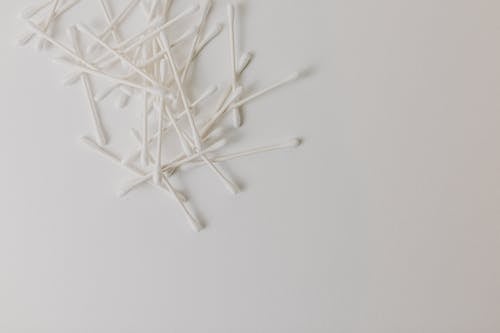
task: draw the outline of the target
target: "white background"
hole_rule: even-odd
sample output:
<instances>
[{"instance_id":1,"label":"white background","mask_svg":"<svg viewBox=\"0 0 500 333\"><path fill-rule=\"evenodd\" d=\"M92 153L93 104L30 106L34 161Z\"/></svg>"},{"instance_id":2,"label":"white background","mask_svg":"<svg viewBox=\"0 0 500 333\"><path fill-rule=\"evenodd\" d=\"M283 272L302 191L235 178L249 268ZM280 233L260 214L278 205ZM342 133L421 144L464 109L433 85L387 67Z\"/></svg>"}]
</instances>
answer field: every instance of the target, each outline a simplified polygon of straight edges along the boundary
<instances>
[{"instance_id":1,"label":"white background","mask_svg":"<svg viewBox=\"0 0 500 333\"><path fill-rule=\"evenodd\" d=\"M16 48L15 36L25 30L17 14L29 1L0 1L0 39L3 43L0 63L0 333L119 332L234 333L427 332L500 332L500 2L488 0L286 0L247 0L240 9L240 51L253 50L257 55L246 77L255 90L298 69L309 69L309 76L251 104L246 110L245 125L231 150L274 142L298 135L306 139L301 149L274 153L223 164L246 189L237 197L230 196L206 168L185 173L178 182L191 196L208 228L199 234L191 232L177 206L166 195L146 186L123 199L116 198L116 189L131 176L78 144L79 136L93 133L81 87L61 87L64 69L49 62L49 53L36 53L33 47ZM218 57L225 68L227 38L221 37L207 52L204 65ZM109 127L112 116L127 113L108 106L103 117ZM217 2L222 8L214 17L224 18L224 2ZM126 1L115 1L115 9Z\"/></svg>"}]
</instances>

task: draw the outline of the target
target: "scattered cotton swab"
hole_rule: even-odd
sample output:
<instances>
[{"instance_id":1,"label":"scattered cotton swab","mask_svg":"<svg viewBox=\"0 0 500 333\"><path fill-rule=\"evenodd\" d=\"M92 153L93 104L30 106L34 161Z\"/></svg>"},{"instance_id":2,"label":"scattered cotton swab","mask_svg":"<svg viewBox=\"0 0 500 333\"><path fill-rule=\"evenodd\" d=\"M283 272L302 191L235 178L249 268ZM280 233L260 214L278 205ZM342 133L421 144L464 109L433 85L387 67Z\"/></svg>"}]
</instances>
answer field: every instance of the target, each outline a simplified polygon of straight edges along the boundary
<instances>
[{"instance_id":1,"label":"scattered cotton swab","mask_svg":"<svg viewBox=\"0 0 500 333\"><path fill-rule=\"evenodd\" d=\"M214 43L207 47L223 31L223 23L208 26L211 14L219 12L211 9L219 2L205 0L203 4L188 5L176 13L170 14L173 0L129 0L125 2L116 0L96 0L96 15L105 21L105 28L97 29L88 25L88 20L80 16L67 31L71 43L59 37L54 22L77 4L81 0L46 0L39 4L26 7L20 14L30 30L18 38L18 44L25 45L36 35L42 45L53 45L55 54L51 56L55 63L62 64L70 70L62 80L66 86L81 82L88 105L95 135L82 137L81 141L93 151L132 175L117 191L118 196L123 197L139 186L148 184L166 192L183 213L192 229L199 232L204 226L196 216L185 195L176 189L179 174L189 167L203 167L210 171L232 195L242 191L225 171L223 162L267 152L295 148L302 144L298 137L278 143L227 153L222 152L226 145L238 137L232 134L242 125L240 108L298 78L298 71L265 88L254 92L242 88L242 75L253 60L254 53L237 54L236 26L243 20L236 19L234 5L227 5L228 39L224 39L227 44ZM121 145L124 151L119 152L106 144L119 141L119 128L125 124L107 120L105 129L100 116L107 106L105 99L111 95L121 115L136 107L135 122L123 130L131 132L134 142ZM231 68L230 75L219 83L214 76L207 76L211 82L197 81L197 70L201 69L204 74L212 66L196 59L216 47L220 47L222 66L213 68ZM136 10L141 10L144 24L138 27L126 26L135 22L132 18ZM226 127L223 120L227 114L232 115L233 126ZM177 30L169 28L181 21L186 24ZM118 5L123 6L115 17L111 9ZM215 102L209 97L218 96ZM94 93L94 83L99 89ZM78 38L83 34L88 38Z\"/></svg>"}]
</instances>

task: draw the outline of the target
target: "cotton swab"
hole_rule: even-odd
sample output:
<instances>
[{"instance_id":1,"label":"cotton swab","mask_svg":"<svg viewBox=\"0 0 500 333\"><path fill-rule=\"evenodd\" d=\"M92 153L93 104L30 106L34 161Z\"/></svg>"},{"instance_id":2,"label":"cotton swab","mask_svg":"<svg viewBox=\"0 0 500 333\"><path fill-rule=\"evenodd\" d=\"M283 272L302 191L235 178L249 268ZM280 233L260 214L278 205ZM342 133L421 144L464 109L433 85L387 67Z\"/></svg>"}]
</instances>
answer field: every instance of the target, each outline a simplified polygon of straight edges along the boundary
<instances>
[{"instance_id":1,"label":"cotton swab","mask_svg":"<svg viewBox=\"0 0 500 333\"><path fill-rule=\"evenodd\" d=\"M54 0L51 7L49 14L43 24L42 30L47 32L49 28L49 27L53 20L55 16L57 8L59 4L59 0ZM45 39L41 38L37 46L38 50L42 50L45 46L47 42L46 41Z\"/></svg>"},{"instance_id":2,"label":"cotton swab","mask_svg":"<svg viewBox=\"0 0 500 333\"><path fill-rule=\"evenodd\" d=\"M97 35L100 39L104 39L109 33L110 32L128 16L134 7L138 5L141 0L131 0L122 12L116 17L111 22L104 30L104 31ZM93 53L98 45L99 44L94 43L89 46L87 50L89 54Z\"/></svg>"},{"instance_id":3,"label":"cotton swab","mask_svg":"<svg viewBox=\"0 0 500 333\"><path fill-rule=\"evenodd\" d=\"M302 140L298 138L294 138L289 140L282 143L263 146L253 148L244 150L238 152L225 154L218 156L214 156L211 160L215 163L219 163L241 158L247 157L268 152L298 148L302 144ZM191 163L186 162L179 166L180 167L185 165L190 164L194 166L199 166L205 163L202 161L197 161L193 160L189 162Z\"/></svg>"},{"instance_id":4,"label":"cotton swab","mask_svg":"<svg viewBox=\"0 0 500 333\"><path fill-rule=\"evenodd\" d=\"M237 71L237 75L239 78L249 65L253 59L253 53L247 52L242 55L238 63Z\"/></svg>"},{"instance_id":5,"label":"cotton swab","mask_svg":"<svg viewBox=\"0 0 500 333\"><path fill-rule=\"evenodd\" d=\"M153 24L153 28L149 27L133 36L125 40L117 46L117 50L121 50L126 53L138 46L153 38L179 21L192 14L199 10L199 5L194 5L189 7L175 17L165 22L160 21L160 25L154 28L155 24ZM97 60L98 62L103 60Z\"/></svg>"},{"instance_id":6,"label":"cotton swab","mask_svg":"<svg viewBox=\"0 0 500 333\"><path fill-rule=\"evenodd\" d=\"M162 31L160 34L160 38L163 45L162 46L167 53L166 57L169 64L171 72L175 80L186 114L192 133L195 146L199 150L201 146L200 135L198 131L197 127L191 114L191 109L190 104L186 96L176 66L173 60L173 56L167 39L164 33Z\"/></svg>"},{"instance_id":7,"label":"cotton swab","mask_svg":"<svg viewBox=\"0 0 500 333\"><path fill-rule=\"evenodd\" d=\"M148 94L145 90L143 93L144 103L144 108L142 116L143 126L143 136L142 141L141 158L141 162L143 166L147 166L148 162L147 155L148 157L149 151L149 122L148 109L149 111L148 104Z\"/></svg>"},{"instance_id":8,"label":"cotton swab","mask_svg":"<svg viewBox=\"0 0 500 333\"><path fill-rule=\"evenodd\" d=\"M196 159L201 157L201 156L214 151L218 150L226 144L226 139L222 139L217 141L204 150L196 153L187 157L186 156L178 161L170 164L164 165L162 168L162 172L168 172L169 170L177 168L182 165ZM124 195L128 193L134 189L142 184L152 180L154 175L150 174L143 177L140 177L128 183L124 186L120 192Z\"/></svg>"},{"instance_id":9,"label":"cotton swab","mask_svg":"<svg viewBox=\"0 0 500 333\"><path fill-rule=\"evenodd\" d=\"M218 23L208 32L206 37L199 44L193 57L193 59L197 57L204 48L219 35L222 31L224 26L222 23Z\"/></svg>"},{"instance_id":10,"label":"cotton swab","mask_svg":"<svg viewBox=\"0 0 500 333\"><path fill-rule=\"evenodd\" d=\"M49 6L53 1L54 0L49 0L37 5L31 5L25 8L21 11L20 16L23 19L29 19L31 18L41 11Z\"/></svg>"},{"instance_id":11,"label":"cotton swab","mask_svg":"<svg viewBox=\"0 0 500 333\"><path fill-rule=\"evenodd\" d=\"M299 78L300 73L296 72L279 82L252 95L245 98L238 102L233 103L235 99L239 97L233 98L230 105L226 105L225 108L222 108L215 114L213 116L202 129L201 134L202 138L210 132L210 130L213 126L227 110L227 108L232 107L239 107L251 101L284 85Z\"/></svg>"},{"instance_id":12,"label":"cotton swab","mask_svg":"<svg viewBox=\"0 0 500 333\"><path fill-rule=\"evenodd\" d=\"M105 0L99 0L99 2L103 11L108 25L112 25L112 21L110 10ZM112 28L111 32L115 41L119 43L121 40L121 39L118 32L116 28L116 26L112 26Z\"/></svg>"},{"instance_id":13,"label":"cotton swab","mask_svg":"<svg viewBox=\"0 0 500 333\"><path fill-rule=\"evenodd\" d=\"M296 72L279 82L274 84L273 85L243 99L233 105L233 107L239 107L252 101L257 98L274 90L281 87L282 86L296 80L300 77L300 72Z\"/></svg>"},{"instance_id":14,"label":"cotton swab","mask_svg":"<svg viewBox=\"0 0 500 333\"><path fill-rule=\"evenodd\" d=\"M229 140L238 137L227 131L221 120L230 113L236 128L241 124L241 114L235 110L298 78L300 73L295 73L259 91L244 93L240 83L243 73L253 60L253 53L247 52L239 55L235 27L238 20L233 4L226 5L229 43L228 53L230 57L212 57L209 61L226 59L231 69L231 74L213 105L205 102L219 90L219 82L215 82L215 76L201 68L204 77L211 80L202 91L198 89L205 80L196 81L194 62L208 46L223 31L223 23L208 26L212 7L220 4L212 0L205 0L202 6L195 4L167 18L173 0L127 0L123 2L124 8L115 16L108 0L98 0L97 8L105 21L105 28L94 30L83 24L77 24L67 31L71 42L67 43L54 33L55 19L80 0L41 0L42 5L26 7L21 14L30 29L18 42L25 45L34 35L46 45L54 45L58 52L54 61L65 65L70 70L63 81L66 85L81 81L93 122L93 137L83 137L82 142L96 152L131 173L133 177L117 189L117 194L122 197L139 186L146 183L165 191L172 197L186 216L187 222L197 232L204 227L186 202L188 198L173 187L174 172L197 166L203 166L214 173L228 191L236 195L241 189L219 163L260 153L298 147L302 142L298 138L286 140L281 143L263 146L227 153L221 149ZM122 156L106 146L108 138L99 114L99 108L109 105L97 103L112 94L117 106L124 110L116 115L127 114L136 117L136 123L126 125L131 131L134 141ZM143 7L142 27L131 31L126 23L134 21L131 17ZM109 119L109 130L126 123ZM178 29L170 31L170 27L184 19L186 24ZM99 86L101 80L103 85L96 94L93 85ZM198 16L187 17L201 9ZM216 73L219 68L214 62L213 69ZM126 116L125 121L130 122L131 118ZM88 39L80 38L79 32ZM213 42L212 47L221 45ZM200 67L207 64L200 61Z\"/></svg>"},{"instance_id":15,"label":"cotton swab","mask_svg":"<svg viewBox=\"0 0 500 333\"><path fill-rule=\"evenodd\" d=\"M122 79L100 71L91 69L77 65L72 66L79 71L85 73L91 74L95 76L103 78L115 83L133 88L140 90L145 90L149 93L156 96L165 95L165 90L147 86L141 85L128 80ZM70 73L73 75L76 73ZM80 75L78 72L76 75ZM167 96L168 98L168 93Z\"/></svg>"},{"instance_id":16,"label":"cotton swab","mask_svg":"<svg viewBox=\"0 0 500 333\"><path fill-rule=\"evenodd\" d=\"M235 18L234 7L232 4L228 4L227 7L228 24L229 30L230 57L232 80L232 92L234 93L236 89L238 82L236 57L235 36L235 31L234 27L235 23ZM241 127L242 123L242 119L241 110L238 108L233 108L232 112L233 114L233 123L236 128Z\"/></svg>"},{"instance_id":17,"label":"cotton swab","mask_svg":"<svg viewBox=\"0 0 500 333\"><path fill-rule=\"evenodd\" d=\"M142 148L142 138L138 131L137 130L133 128L130 132L134 138ZM147 163L152 162L150 163L155 163L155 160L153 156L148 151L146 154L145 158ZM145 166L147 165L142 165Z\"/></svg>"},{"instance_id":18,"label":"cotton swab","mask_svg":"<svg viewBox=\"0 0 500 333\"><path fill-rule=\"evenodd\" d=\"M175 48L178 45L183 42L196 32L197 28L198 27L192 27L185 32L174 41L171 44L171 48ZM139 67L143 68L163 58L168 53L165 51L161 51L140 63Z\"/></svg>"},{"instance_id":19,"label":"cotton swab","mask_svg":"<svg viewBox=\"0 0 500 333\"><path fill-rule=\"evenodd\" d=\"M195 38L194 39L188 55L185 66L180 77L181 82L184 82L185 80L196 51L196 49L200 40L202 31L206 22L208 16L211 10L213 5L212 0L206 0L204 8L199 25L197 26Z\"/></svg>"},{"instance_id":20,"label":"cotton swab","mask_svg":"<svg viewBox=\"0 0 500 333\"><path fill-rule=\"evenodd\" d=\"M196 106L214 93L215 93L217 86L208 87L207 91L202 94L196 101L192 103L192 107ZM122 164L129 164L131 163L141 156L141 150L136 150L122 160ZM147 143L147 147L152 144L155 139L157 139L160 134L158 132L150 138ZM185 110L179 114L174 116L175 120L179 120L186 115ZM166 133L164 132L172 126L172 121L164 127L162 135Z\"/></svg>"},{"instance_id":21,"label":"cotton swab","mask_svg":"<svg viewBox=\"0 0 500 333\"><path fill-rule=\"evenodd\" d=\"M85 90L86 96L88 100L91 112L91 115L96 132L98 141L100 145L107 145L107 136L105 131L103 127L102 121L98 110L96 104L87 74L83 74L81 77ZM77 55L81 56L82 54L77 35L77 32L75 28L69 28L68 32L74 48Z\"/></svg>"},{"instance_id":22,"label":"cotton swab","mask_svg":"<svg viewBox=\"0 0 500 333\"><path fill-rule=\"evenodd\" d=\"M192 102L191 107L193 108L197 106L207 99L208 98L217 92L219 88L218 85L212 85L205 91L194 101Z\"/></svg>"},{"instance_id":23,"label":"cotton swab","mask_svg":"<svg viewBox=\"0 0 500 333\"><path fill-rule=\"evenodd\" d=\"M154 18L158 13L159 0L153 0L153 2L151 6L150 11L148 15L148 20L150 21L154 19ZM141 3L144 4L144 3L145 2Z\"/></svg>"},{"instance_id":24,"label":"cotton swab","mask_svg":"<svg viewBox=\"0 0 500 333\"><path fill-rule=\"evenodd\" d=\"M242 92L242 88L238 87L234 92L230 94L230 99L229 97L226 101L210 119L205 125L201 131L200 133L201 133L202 138L205 138L210 132L214 125L220 118L228 109L236 99L240 96Z\"/></svg>"},{"instance_id":25,"label":"cotton swab","mask_svg":"<svg viewBox=\"0 0 500 333\"><path fill-rule=\"evenodd\" d=\"M35 35L35 33L30 31L23 33L20 37L19 36L17 41L18 45L22 46L26 44L31 40L32 40ZM55 14L54 19L56 19L66 12L70 9L74 7L80 0L76 0L68 3L64 6ZM27 21L31 18L30 14L25 17L22 15L23 19ZM47 8L46 7L51 4L53 0L52 0L48 2L47 6L45 6L41 9Z\"/></svg>"},{"instance_id":26,"label":"cotton swab","mask_svg":"<svg viewBox=\"0 0 500 333\"><path fill-rule=\"evenodd\" d=\"M181 200L177 194L174 194L174 198L175 198L185 214L185 215L194 231L198 232L202 230L203 229L203 225L201 224L199 220L197 220L187 208L184 202ZM173 193L175 193L173 188L171 184L169 183L168 178L167 176L163 176L162 180L166 187Z\"/></svg>"},{"instance_id":27,"label":"cotton swab","mask_svg":"<svg viewBox=\"0 0 500 333\"><path fill-rule=\"evenodd\" d=\"M134 174L139 177L144 177L145 173L134 167L129 165L121 165L121 158L113 152L101 146L89 137L82 137L81 142L103 157L110 160L116 164L121 166L125 168L130 172ZM171 186L170 188L163 185L161 185L158 187L164 190L173 195L175 193L179 200L183 201L187 201L187 198L181 193L174 190Z\"/></svg>"},{"instance_id":28,"label":"cotton swab","mask_svg":"<svg viewBox=\"0 0 500 333\"><path fill-rule=\"evenodd\" d=\"M82 24L76 25L77 29L85 33L110 52L128 65L138 74L144 78L151 83L156 87L160 87L162 85L157 81L151 77L151 75L147 73L143 70L138 67L123 55L115 50L106 43L100 38L96 35L86 26Z\"/></svg>"},{"instance_id":29,"label":"cotton swab","mask_svg":"<svg viewBox=\"0 0 500 333\"><path fill-rule=\"evenodd\" d=\"M163 139L162 141L163 136L161 134L158 138L157 142L156 161L155 170L153 178L155 183L159 184L161 180L161 174L162 152L162 147ZM164 99L160 97L160 106L158 110L159 119L158 122L159 133L162 133L163 129L163 117Z\"/></svg>"}]
</instances>

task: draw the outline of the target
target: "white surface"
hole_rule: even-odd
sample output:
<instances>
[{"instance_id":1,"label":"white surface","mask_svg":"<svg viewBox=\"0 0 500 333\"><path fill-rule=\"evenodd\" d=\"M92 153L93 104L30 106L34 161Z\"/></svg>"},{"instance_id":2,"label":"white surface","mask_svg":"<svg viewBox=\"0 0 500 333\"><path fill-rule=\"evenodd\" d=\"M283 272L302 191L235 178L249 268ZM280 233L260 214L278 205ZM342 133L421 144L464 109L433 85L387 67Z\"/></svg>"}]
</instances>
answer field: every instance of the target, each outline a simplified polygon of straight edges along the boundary
<instances>
[{"instance_id":1,"label":"white surface","mask_svg":"<svg viewBox=\"0 0 500 333\"><path fill-rule=\"evenodd\" d=\"M0 38L5 44L0 55L0 153L0 331L8 333L77 332L107 333L142 332L210 333L451 332L495 333L500 330L500 34L500 2L484 0L369 0L300 1L260 0L247 1L243 13L241 50L254 50L257 56L248 76L260 87L294 70L314 66L311 76L247 107L241 138L241 148L301 134L306 140L303 148L230 163L224 167L247 186L244 193L232 198L206 170L193 171L182 180L209 227L197 235L185 225L182 214L172 201L154 189L143 188L120 201L114 192L127 175L78 144L77 139L92 129L81 88L60 86L64 71L30 48L20 49L12 46L23 25L15 16L28 1L1 1Z\"/></svg>"}]
</instances>

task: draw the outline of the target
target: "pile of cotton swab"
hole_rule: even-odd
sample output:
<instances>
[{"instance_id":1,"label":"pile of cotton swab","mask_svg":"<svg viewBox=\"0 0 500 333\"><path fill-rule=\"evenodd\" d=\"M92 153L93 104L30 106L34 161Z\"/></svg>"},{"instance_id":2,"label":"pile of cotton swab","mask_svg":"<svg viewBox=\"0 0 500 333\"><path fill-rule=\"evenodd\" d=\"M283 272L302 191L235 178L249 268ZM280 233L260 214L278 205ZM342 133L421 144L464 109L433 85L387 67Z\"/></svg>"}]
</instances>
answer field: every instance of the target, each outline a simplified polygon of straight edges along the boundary
<instances>
[{"instance_id":1,"label":"pile of cotton swab","mask_svg":"<svg viewBox=\"0 0 500 333\"><path fill-rule=\"evenodd\" d=\"M212 0L207 0L201 5L190 6L174 16L170 13L173 0L143 0L115 1L112 7L108 0L94 0L107 25L98 32L79 21L68 29L67 40L55 38L54 27L58 19L70 9L76 10L80 0L49 0L37 5L30 6L20 13L30 30L18 38L19 45L25 45L35 39L39 50L52 48L59 52L54 60L67 66L71 70L64 80L65 85L81 82L87 101L95 135L82 137L82 142L94 151L130 172L135 178L125 184L119 191L120 196L125 195L145 182L165 191L178 203L194 230L199 231L204 227L187 204L188 198L172 186L172 177L186 167L207 166L232 195L238 193L240 188L220 167L221 162L270 151L299 147L301 141L296 138L279 143L230 153L222 153L221 149L230 137L223 131L222 120L227 116L232 117L235 128L242 126L242 107L257 98L298 78L300 73L294 73L262 90L247 95L241 84L241 77L253 59L252 53L244 53L241 57L237 56L235 38L235 9L230 3L227 8L228 34L229 45L227 65L231 68L230 83L223 89L215 108L203 108L204 102L219 91L219 85L211 85L199 96L190 96L188 83L192 81L193 64L208 44L222 32L223 24L208 27L207 20L213 6ZM139 100L141 107L137 127L130 131L137 142L124 156L120 156L107 145L112 134L112 128L106 128L101 120L100 103L114 92L120 94L116 104L123 109L132 97ZM124 34L123 25L134 11L141 11L146 24L131 35ZM192 19L194 24L174 40L166 32L180 22L187 23ZM95 79L108 85L101 91L94 91ZM183 46L188 49L182 57L175 50ZM123 8L116 14L111 13L114 6ZM178 151L177 156L168 156L167 152ZM202 118L202 110L210 116Z\"/></svg>"}]
</instances>

